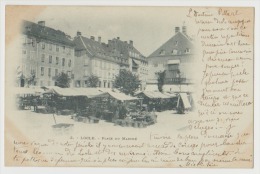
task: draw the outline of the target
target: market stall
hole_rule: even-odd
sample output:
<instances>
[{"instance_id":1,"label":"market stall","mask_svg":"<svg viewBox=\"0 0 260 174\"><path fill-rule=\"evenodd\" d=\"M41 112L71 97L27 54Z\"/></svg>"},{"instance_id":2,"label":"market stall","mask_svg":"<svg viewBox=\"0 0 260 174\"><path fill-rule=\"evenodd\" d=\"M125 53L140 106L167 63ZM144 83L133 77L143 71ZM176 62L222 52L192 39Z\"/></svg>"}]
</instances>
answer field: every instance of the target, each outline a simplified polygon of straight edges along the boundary
<instances>
[{"instance_id":1,"label":"market stall","mask_svg":"<svg viewBox=\"0 0 260 174\"><path fill-rule=\"evenodd\" d=\"M158 91L144 91L136 95L137 97L145 99L143 101L143 103L148 106L148 111L151 111L155 109L156 111L160 111L168 109L168 108L164 106L167 106L167 103L169 103L171 98L173 98L172 96L164 94Z\"/></svg>"}]
</instances>

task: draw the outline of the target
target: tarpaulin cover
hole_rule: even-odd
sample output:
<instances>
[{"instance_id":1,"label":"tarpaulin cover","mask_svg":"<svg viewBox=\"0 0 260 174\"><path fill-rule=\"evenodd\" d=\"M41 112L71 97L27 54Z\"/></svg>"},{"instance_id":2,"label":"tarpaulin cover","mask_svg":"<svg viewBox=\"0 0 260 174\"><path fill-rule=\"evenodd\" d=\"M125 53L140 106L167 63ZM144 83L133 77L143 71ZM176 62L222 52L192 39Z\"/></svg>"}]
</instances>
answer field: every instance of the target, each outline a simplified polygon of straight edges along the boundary
<instances>
[{"instance_id":1,"label":"tarpaulin cover","mask_svg":"<svg viewBox=\"0 0 260 174\"><path fill-rule=\"evenodd\" d=\"M154 91L144 91L141 93L139 94L143 94L147 97L153 99L168 99L172 97L167 95L166 95L160 92Z\"/></svg>"},{"instance_id":2,"label":"tarpaulin cover","mask_svg":"<svg viewBox=\"0 0 260 174\"><path fill-rule=\"evenodd\" d=\"M182 99L184 106L185 109L191 108L191 106L188 98L187 93L180 93L180 95Z\"/></svg>"}]
</instances>

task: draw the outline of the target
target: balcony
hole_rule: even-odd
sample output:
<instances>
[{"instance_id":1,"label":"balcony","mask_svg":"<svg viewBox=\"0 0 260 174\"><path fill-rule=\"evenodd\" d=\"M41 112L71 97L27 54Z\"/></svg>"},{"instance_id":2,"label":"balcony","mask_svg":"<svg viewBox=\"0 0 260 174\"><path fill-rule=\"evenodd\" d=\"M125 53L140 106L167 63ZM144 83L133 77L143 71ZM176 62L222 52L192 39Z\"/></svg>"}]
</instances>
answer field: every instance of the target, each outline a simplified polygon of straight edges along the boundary
<instances>
[{"instance_id":1,"label":"balcony","mask_svg":"<svg viewBox=\"0 0 260 174\"><path fill-rule=\"evenodd\" d=\"M189 80L185 78L166 78L165 80L165 84L177 84L190 83L190 80Z\"/></svg>"}]
</instances>

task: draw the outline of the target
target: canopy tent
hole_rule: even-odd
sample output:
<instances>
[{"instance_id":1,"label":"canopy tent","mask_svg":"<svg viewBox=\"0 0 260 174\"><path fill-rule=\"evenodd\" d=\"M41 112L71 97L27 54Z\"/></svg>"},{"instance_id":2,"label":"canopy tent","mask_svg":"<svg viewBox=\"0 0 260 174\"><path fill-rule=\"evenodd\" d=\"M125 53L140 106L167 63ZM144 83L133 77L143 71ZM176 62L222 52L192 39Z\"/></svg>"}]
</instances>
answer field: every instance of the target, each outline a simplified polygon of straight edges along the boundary
<instances>
[{"instance_id":1,"label":"canopy tent","mask_svg":"<svg viewBox=\"0 0 260 174\"><path fill-rule=\"evenodd\" d=\"M142 94L151 99L166 99L173 98L171 96L163 94L163 93L155 91L144 91L140 93L137 95L142 95Z\"/></svg>"},{"instance_id":2,"label":"canopy tent","mask_svg":"<svg viewBox=\"0 0 260 174\"><path fill-rule=\"evenodd\" d=\"M170 64L180 64L180 60L168 60L167 62L168 66Z\"/></svg>"},{"instance_id":3,"label":"canopy tent","mask_svg":"<svg viewBox=\"0 0 260 174\"><path fill-rule=\"evenodd\" d=\"M73 96L80 96L76 91L71 88L62 88L55 86L51 86L53 87L46 87L47 89L45 93L49 93L56 94L60 96L66 96L64 97Z\"/></svg>"},{"instance_id":4,"label":"canopy tent","mask_svg":"<svg viewBox=\"0 0 260 174\"><path fill-rule=\"evenodd\" d=\"M163 92L163 94L173 98L176 97L177 97L177 93L169 92Z\"/></svg>"},{"instance_id":5,"label":"canopy tent","mask_svg":"<svg viewBox=\"0 0 260 174\"><path fill-rule=\"evenodd\" d=\"M135 64L140 65L142 63L138 60L132 59Z\"/></svg>"},{"instance_id":6,"label":"canopy tent","mask_svg":"<svg viewBox=\"0 0 260 174\"><path fill-rule=\"evenodd\" d=\"M102 91L101 91L97 88L61 88L56 86L52 86L50 87L44 87L47 89L45 93L51 93L56 94L62 96L68 97L69 96L87 96L89 98L97 97L101 95L107 93Z\"/></svg>"},{"instance_id":7,"label":"canopy tent","mask_svg":"<svg viewBox=\"0 0 260 174\"><path fill-rule=\"evenodd\" d=\"M105 97L110 96L116 99L116 100L125 101L135 100L139 100L139 98L135 97L129 96L123 93L115 92L110 89L106 88L106 89L103 90L106 91L106 93L101 95L99 95ZM100 89L100 91L104 91L102 90L104 89Z\"/></svg>"},{"instance_id":8,"label":"canopy tent","mask_svg":"<svg viewBox=\"0 0 260 174\"><path fill-rule=\"evenodd\" d=\"M44 87L48 90L44 93L49 93L56 94L62 96L68 97L69 96L87 96L88 98L101 97L106 97L110 96L118 100L124 101L131 100L138 100L139 98L126 95L122 93L116 92L109 88L70 88L62 88L55 86L51 86L53 87Z\"/></svg>"},{"instance_id":9,"label":"canopy tent","mask_svg":"<svg viewBox=\"0 0 260 174\"><path fill-rule=\"evenodd\" d=\"M95 88L71 88L78 94L76 95L83 96L87 96L89 98L99 97L106 93L106 92L99 90L101 89Z\"/></svg>"}]
</instances>

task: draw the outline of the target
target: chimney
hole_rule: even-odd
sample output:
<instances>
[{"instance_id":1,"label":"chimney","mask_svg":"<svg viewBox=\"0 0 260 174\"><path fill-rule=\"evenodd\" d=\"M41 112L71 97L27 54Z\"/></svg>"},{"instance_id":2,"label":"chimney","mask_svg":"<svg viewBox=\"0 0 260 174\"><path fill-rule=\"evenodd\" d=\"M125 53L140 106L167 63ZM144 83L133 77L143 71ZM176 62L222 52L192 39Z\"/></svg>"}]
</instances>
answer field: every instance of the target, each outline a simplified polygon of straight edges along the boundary
<instances>
[{"instance_id":1,"label":"chimney","mask_svg":"<svg viewBox=\"0 0 260 174\"><path fill-rule=\"evenodd\" d=\"M113 41L109 40L108 41L108 45L111 45L111 42Z\"/></svg>"},{"instance_id":2,"label":"chimney","mask_svg":"<svg viewBox=\"0 0 260 174\"><path fill-rule=\"evenodd\" d=\"M117 37L117 40L120 40L120 37Z\"/></svg>"},{"instance_id":3,"label":"chimney","mask_svg":"<svg viewBox=\"0 0 260 174\"><path fill-rule=\"evenodd\" d=\"M99 36L98 38L98 42L101 43L101 37Z\"/></svg>"},{"instance_id":4,"label":"chimney","mask_svg":"<svg viewBox=\"0 0 260 174\"><path fill-rule=\"evenodd\" d=\"M180 33L180 27L175 27L175 33L176 35L179 31Z\"/></svg>"},{"instance_id":5,"label":"chimney","mask_svg":"<svg viewBox=\"0 0 260 174\"><path fill-rule=\"evenodd\" d=\"M38 21L38 25L39 25L44 27L45 25L45 21Z\"/></svg>"},{"instance_id":6,"label":"chimney","mask_svg":"<svg viewBox=\"0 0 260 174\"><path fill-rule=\"evenodd\" d=\"M95 37L93 36L90 37L91 40L95 40Z\"/></svg>"},{"instance_id":7,"label":"chimney","mask_svg":"<svg viewBox=\"0 0 260 174\"><path fill-rule=\"evenodd\" d=\"M131 39L129 42L130 47L131 46L133 46L133 41Z\"/></svg>"},{"instance_id":8,"label":"chimney","mask_svg":"<svg viewBox=\"0 0 260 174\"><path fill-rule=\"evenodd\" d=\"M77 36L81 36L81 32L79 31L77 31Z\"/></svg>"},{"instance_id":9,"label":"chimney","mask_svg":"<svg viewBox=\"0 0 260 174\"><path fill-rule=\"evenodd\" d=\"M182 26L182 33L186 35L187 35L187 27L186 26Z\"/></svg>"}]
</instances>

